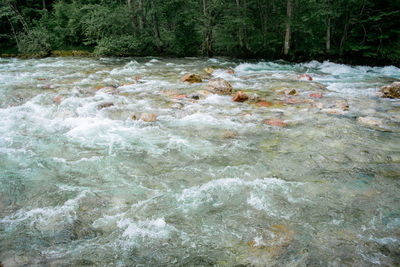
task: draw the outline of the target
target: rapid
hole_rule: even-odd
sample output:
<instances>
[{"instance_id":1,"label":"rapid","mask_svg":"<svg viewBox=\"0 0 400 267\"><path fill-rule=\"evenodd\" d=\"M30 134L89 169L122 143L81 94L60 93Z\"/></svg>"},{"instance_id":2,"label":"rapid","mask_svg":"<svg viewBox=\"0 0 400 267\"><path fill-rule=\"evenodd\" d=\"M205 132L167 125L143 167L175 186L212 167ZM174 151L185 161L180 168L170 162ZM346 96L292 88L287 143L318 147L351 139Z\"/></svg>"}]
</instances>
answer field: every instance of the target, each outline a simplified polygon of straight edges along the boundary
<instances>
[{"instance_id":1,"label":"rapid","mask_svg":"<svg viewBox=\"0 0 400 267\"><path fill-rule=\"evenodd\" d=\"M221 58L56 58L39 59L0 58L0 262L5 266L377 266L399 266L400 259L400 101L377 97L380 87L400 80L400 69L393 66L380 67L356 66L314 61L296 64L279 61L244 61ZM268 103L260 106L255 101L233 102L232 95L220 95L207 92L203 88L209 78L224 78L237 90ZM202 74L203 83L182 83L179 78L189 73ZM269 125L264 122L272 117L282 120L286 127ZM156 121L148 122L138 119L142 113L156 114ZM346 102L349 108L341 109L334 103ZM303 74L311 75L313 81L298 78ZM215 69L211 76L204 72L206 67ZM310 97L314 93L321 93L318 97ZM297 93L287 94L293 88Z\"/></svg>"}]
</instances>

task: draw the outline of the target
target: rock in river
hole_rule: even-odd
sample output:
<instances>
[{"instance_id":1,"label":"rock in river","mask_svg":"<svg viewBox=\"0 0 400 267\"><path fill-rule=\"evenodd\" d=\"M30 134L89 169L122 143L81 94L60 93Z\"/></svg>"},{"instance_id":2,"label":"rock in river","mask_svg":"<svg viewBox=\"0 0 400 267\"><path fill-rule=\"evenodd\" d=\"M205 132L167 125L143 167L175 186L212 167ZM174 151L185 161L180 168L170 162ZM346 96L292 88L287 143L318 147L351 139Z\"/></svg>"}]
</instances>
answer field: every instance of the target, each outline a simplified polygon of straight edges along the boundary
<instances>
[{"instance_id":1,"label":"rock in river","mask_svg":"<svg viewBox=\"0 0 400 267\"><path fill-rule=\"evenodd\" d=\"M380 89L381 96L385 98L400 98L400 82L394 82L390 85L385 86Z\"/></svg>"},{"instance_id":2,"label":"rock in river","mask_svg":"<svg viewBox=\"0 0 400 267\"><path fill-rule=\"evenodd\" d=\"M348 111L349 109L349 105L347 101L345 100L337 100L335 104L335 107L339 109L344 111Z\"/></svg>"},{"instance_id":3,"label":"rock in river","mask_svg":"<svg viewBox=\"0 0 400 267\"><path fill-rule=\"evenodd\" d=\"M99 110L110 107L114 106L114 103L110 102L106 102L106 103L99 104L97 107L98 111Z\"/></svg>"},{"instance_id":4,"label":"rock in river","mask_svg":"<svg viewBox=\"0 0 400 267\"><path fill-rule=\"evenodd\" d=\"M372 117L359 117L358 120L360 123L365 125L370 126L382 127L383 125L383 124L382 120Z\"/></svg>"},{"instance_id":5,"label":"rock in river","mask_svg":"<svg viewBox=\"0 0 400 267\"><path fill-rule=\"evenodd\" d=\"M191 74L188 74L181 78L181 82L197 83L201 83L202 81L201 77L199 77L201 76L193 73L189 73Z\"/></svg>"},{"instance_id":6,"label":"rock in river","mask_svg":"<svg viewBox=\"0 0 400 267\"><path fill-rule=\"evenodd\" d=\"M318 92L319 93L312 93L311 92L310 97L315 98L322 98L323 96L323 94Z\"/></svg>"},{"instance_id":7,"label":"rock in river","mask_svg":"<svg viewBox=\"0 0 400 267\"><path fill-rule=\"evenodd\" d=\"M272 119L267 119L265 122L265 124L272 126L285 127L288 125L282 120L277 118L270 118Z\"/></svg>"},{"instance_id":8,"label":"rock in river","mask_svg":"<svg viewBox=\"0 0 400 267\"><path fill-rule=\"evenodd\" d=\"M270 102L264 101L260 101L256 103L257 106L262 107L268 107L272 106L272 103Z\"/></svg>"},{"instance_id":9,"label":"rock in river","mask_svg":"<svg viewBox=\"0 0 400 267\"><path fill-rule=\"evenodd\" d=\"M140 121L141 120L145 122L152 122L156 121L157 116L155 114L151 113L142 113L140 117Z\"/></svg>"},{"instance_id":10,"label":"rock in river","mask_svg":"<svg viewBox=\"0 0 400 267\"><path fill-rule=\"evenodd\" d=\"M240 91L238 91L233 98L233 101L236 102L244 102L244 101L248 100L249 97L244 92Z\"/></svg>"},{"instance_id":11,"label":"rock in river","mask_svg":"<svg viewBox=\"0 0 400 267\"><path fill-rule=\"evenodd\" d=\"M238 133L233 131L226 131L223 136L223 138L227 139L231 139L237 137Z\"/></svg>"},{"instance_id":12,"label":"rock in river","mask_svg":"<svg viewBox=\"0 0 400 267\"><path fill-rule=\"evenodd\" d=\"M306 74L302 74L298 76L298 79L301 80L305 80L312 81L313 79L310 75Z\"/></svg>"},{"instance_id":13,"label":"rock in river","mask_svg":"<svg viewBox=\"0 0 400 267\"><path fill-rule=\"evenodd\" d=\"M204 88L207 90L211 91L213 93L225 95L228 94L232 94L233 92L233 88L230 83L225 80L221 78L214 78L216 79L211 79L205 86Z\"/></svg>"},{"instance_id":14,"label":"rock in river","mask_svg":"<svg viewBox=\"0 0 400 267\"><path fill-rule=\"evenodd\" d=\"M214 69L210 67L206 67L204 70L204 73L205 71L208 75L212 75L214 71Z\"/></svg>"}]
</instances>

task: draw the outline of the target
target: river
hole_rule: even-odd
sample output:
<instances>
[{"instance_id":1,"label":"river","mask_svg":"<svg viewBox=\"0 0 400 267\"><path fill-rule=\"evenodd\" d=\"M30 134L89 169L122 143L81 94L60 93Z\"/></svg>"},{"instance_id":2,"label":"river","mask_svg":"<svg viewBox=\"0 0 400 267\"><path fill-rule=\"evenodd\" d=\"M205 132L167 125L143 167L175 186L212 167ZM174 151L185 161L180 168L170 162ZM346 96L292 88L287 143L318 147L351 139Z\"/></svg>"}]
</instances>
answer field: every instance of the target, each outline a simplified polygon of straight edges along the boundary
<instances>
[{"instance_id":1,"label":"river","mask_svg":"<svg viewBox=\"0 0 400 267\"><path fill-rule=\"evenodd\" d=\"M379 67L353 66L324 62L298 63L194 58L61 58L27 59L0 58L0 260L4 266L373 266L398 266L400 262L400 100L378 98L378 88L400 79L400 69L393 66ZM232 96L212 94L202 89L208 79L218 77L229 81L234 89L246 92L252 100L241 103L232 101ZM180 77L191 72L203 75L203 83L181 83ZM145 112L156 114L154 123L137 119ZM281 120L283 127L265 124L270 118ZM204 70L207 66L215 69L211 77ZM299 79L300 74L309 74L313 81L306 77ZM253 99L261 99L265 104L258 104Z\"/></svg>"}]
</instances>

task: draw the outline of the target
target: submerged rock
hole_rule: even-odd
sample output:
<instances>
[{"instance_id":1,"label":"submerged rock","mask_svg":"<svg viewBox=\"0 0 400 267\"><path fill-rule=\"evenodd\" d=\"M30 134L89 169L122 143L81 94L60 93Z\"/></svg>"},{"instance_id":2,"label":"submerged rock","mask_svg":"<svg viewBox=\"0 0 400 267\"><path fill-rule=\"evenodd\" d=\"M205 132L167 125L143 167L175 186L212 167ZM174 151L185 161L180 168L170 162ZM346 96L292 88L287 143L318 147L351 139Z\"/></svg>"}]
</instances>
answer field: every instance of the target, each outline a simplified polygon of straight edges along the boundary
<instances>
[{"instance_id":1,"label":"submerged rock","mask_svg":"<svg viewBox=\"0 0 400 267\"><path fill-rule=\"evenodd\" d=\"M337 108L324 108L326 109L322 109L321 111L329 114L336 115L341 115L345 114L345 111L341 109Z\"/></svg>"},{"instance_id":2,"label":"submerged rock","mask_svg":"<svg viewBox=\"0 0 400 267\"><path fill-rule=\"evenodd\" d=\"M321 93L312 93L311 92L310 97L315 98L322 98L323 96L323 94Z\"/></svg>"},{"instance_id":3,"label":"submerged rock","mask_svg":"<svg viewBox=\"0 0 400 267\"><path fill-rule=\"evenodd\" d=\"M237 137L238 133L237 135L237 132L231 131L226 131L223 136L223 138L227 139L231 139Z\"/></svg>"},{"instance_id":4,"label":"submerged rock","mask_svg":"<svg viewBox=\"0 0 400 267\"><path fill-rule=\"evenodd\" d=\"M43 89L55 89L56 87L56 86L52 84L47 84L49 85L44 85L40 87Z\"/></svg>"},{"instance_id":5,"label":"submerged rock","mask_svg":"<svg viewBox=\"0 0 400 267\"><path fill-rule=\"evenodd\" d=\"M212 75L214 71L214 69L210 67L206 67L204 70L204 72L205 72L210 75Z\"/></svg>"},{"instance_id":6,"label":"submerged rock","mask_svg":"<svg viewBox=\"0 0 400 267\"><path fill-rule=\"evenodd\" d=\"M248 98L248 95L241 91L238 91L235 95L232 100L235 102L243 102L247 100L248 100L249 96Z\"/></svg>"},{"instance_id":7,"label":"submerged rock","mask_svg":"<svg viewBox=\"0 0 400 267\"><path fill-rule=\"evenodd\" d=\"M288 104L296 104L301 103L301 102L300 98L296 97L290 97L292 98L288 98L284 101Z\"/></svg>"},{"instance_id":8,"label":"submerged rock","mask_svg":"<svg viewBox=\"0 0 400 267\"><path fill-rule=\"evenodd\" d=\"M59 95L53 99L53 102L58 103L60 103L63 97Z\"/></svg>"},{"instance_id":9,"label":"submerged rock","mask_svg":"<svg viewBox=\"0 0 400 267\"><path fill-rule=\"evenodd\" d=\"M100 90L103 92L109 94L116 94L118 91L116 86L112 85L104 87Z\"/></svg>"},{"instance_id":10,"label":"submerged rock","mask_svg":"<svg viewBox=\"0 0 400 267\"><path fill-rule=\"evenodd\" d=\"M141 120L145 122L152 122L156 121L157 116L155 114L151 113L142 113L140 117L140 121Z\"/></svg>"},{"instance_id":11,"label":"submerged rock","mask_svg":"<svg viewBox=\"0 0 400 267\"><path fill-rule=\"evenodd\" d=\"M311 83L320 89L324 90L328 90L325 85L322 84L317 82L315 82Z\"/></svg>"},{"instance_id":12,"label":"submerged rock","mask_svg":"<svg viewBox=\"0 0 400 267\"><path fill-rule=\"evenodd\" d=\"M110 102L106 102L106 103L99 104L97 107L98 111L99 110L110 107L114 106L114 103Z\"/></svg>"},{"instance_id":13,"label":"submerged rock","mask_svg":"<svg viewBox=\"0 0 400 267\"><path fill-rule=\"evenodd\" d=\"M272 103L270 102L264 101L260 101L256 103L257 106L262 107L268 107L272 106Z\"/></svg>"},{"instance_id":14,"label":"submerged rock","mask_svg":"<svg viewBox=\"0 0 400 267\"><path fill-rule=\"evenodd\" d=\"M186 75L181 78L181 82L196 83L201 83L202 81L201 76L193 73L191 73Z\"/></svg>"},{"instance_id":15,"label":"submerged rock","mask_svg":"<svg viewBox=\"0 0 400 267\"><path fill-rule=\"evenodd\" d=\"M187 94L187 98L195 100L197 100L205 98L204 95L203 95L199 93L193 93L188 95Z\"/></svg>"},{"instance_id":16,"label":"submerged rock","mask_svg":"<svg viewBox=\"0 0 400 267\"><path fill-rule=\"evenodd\" d=\"M377 118L366 116L368 117L360 117L358 118L358 122L365 125L370 126L382 127L383 125L383 121Z\"/></svg>"},{"instance_id":17,"label":"submerged rock","mask_svg":"<svg viewBox=\"0 0 400 267\"><path fill-rule=\"evenodd\" d=\"M400 82L394 82L390 85L384 86L380 88L381 97L386 98L400 98Z\"/></svg>"},{"instance_id":18,"label":"submerged rock","mask_svg":"<svg viewBox=\"0 0 400 267\"><path fill-rule=\"evenodd\" d=\"M288 125L281 119L275 118L270 118L272 119L267 119L265 122L265 124L272 126L285 127Z\"/></svg>"},{"instance_id":19,"label":"submerged rock","mask_svg":"<svg viewBox=\"0 0 400 267\"><path fill-rule=\"evenodd\" d=\"M177 103L172 104L170 107L174 109L182 109L184 106L184 104L182 103L177 102Z\"/></svg>"},{"instance_id":20,"label":"submerged rock","mask_svg":"<svg viewBox=\"0 0 400 267\"><path fill-rule=\"evenodd\" d=\"M305 80L312 81L313 80L311 76L307 74L302 74L298 76L298 79L301 80Z\"/></svg>"},{"instance_id":21,"label":"submerged rock","mask_svg":"<svg viewBox=\"0 0 400 267\"><path fill-rule=\"evenodd\" d=\"M233 69L228 69L227 72L229 74L234 74L235 73Z\"/></svg>"},{"instance_id":22,"label":"submerged rock","mask_svg":"<svg viewBox=\"0 0 400 267\"><path fill-rule=\"evenodd\" d=\"M347 101L345 100L337 100L335 104L335 107L344 111L348 111L349 109L349 105Z\"/></svg>"},{"instance_id":23,"label":"submerged rock","mask_svg":"<svg viewBox=\"0 0 400 267\"><path fill-rule=\"evenodd\" d=\"M320 102L316 102L315 101L314 106L320 109L322 109L324 105L322 105L324 104Z\"/></svg>"},{"instance_id":24,"label":"submerged rock","mask_svg":"<svg viewBox=\"0 0 400 267\"><path fill-rule=\"evenodd\" d=\"M255 94L251 94L249 97L249 101L255 102L256 103L260 101L260 99L259 95L258 95L254 93Z\"/></svg>"},{"instance_id":25,"label":"submerged rock","mask_svg":"<svg viewBox=\"0 0 400 267\"><path fill-rule=\"evenodd\" d=\"M173 99L183 99L187 97L185 94L178 94L180 95L174 95L170 97Z\"/></svg>"},{"instance_id":26,"label":"submerged rock","mask_svg":"<svg viewBox=\"0 0 400 267\"><path fill-rule=\"evenodd\" d=\"M208 90L213 93L218 94L224 95L233 93L233 88L230 83L225 80L221 78L214 78L216 79L212 79L203 87L207 90Z\"/></svg>"}]
</instances>

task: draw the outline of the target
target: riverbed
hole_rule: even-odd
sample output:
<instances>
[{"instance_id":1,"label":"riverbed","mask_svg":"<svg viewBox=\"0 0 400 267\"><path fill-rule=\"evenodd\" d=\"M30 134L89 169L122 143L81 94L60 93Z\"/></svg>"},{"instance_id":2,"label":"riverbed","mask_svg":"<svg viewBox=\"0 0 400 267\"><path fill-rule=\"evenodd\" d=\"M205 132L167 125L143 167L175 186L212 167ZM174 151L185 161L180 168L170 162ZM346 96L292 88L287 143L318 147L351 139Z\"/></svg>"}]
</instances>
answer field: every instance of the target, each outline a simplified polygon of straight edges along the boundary
<instances>
[{"instance_id":1,"label":"riverbed","mask_svg":"<svg viewBox=\"0 0 400 267\"><path fill-rule=\"evenodd\" d=\"M400 69L393 66L380 67L354 66L314 61L296 64L279 61L242 61L223 58L63 58L25 59L0 58L0 261L5 266L358 266L398 266L400 262L400 100L379 98L378 91L381 86L400 80ZM231 83L235 91L243 91L251 98L243 103L232 101L233 95L220 95L204 90L204 85L212 78L222 78ZM190 84L179 80L187 73L196 73L202 76L203 82ZM151 113L157 117L153 122L140 121L142 113ZM265 123L272 119L282 121L276 125Z\"/></svg>"}]
</instances>

